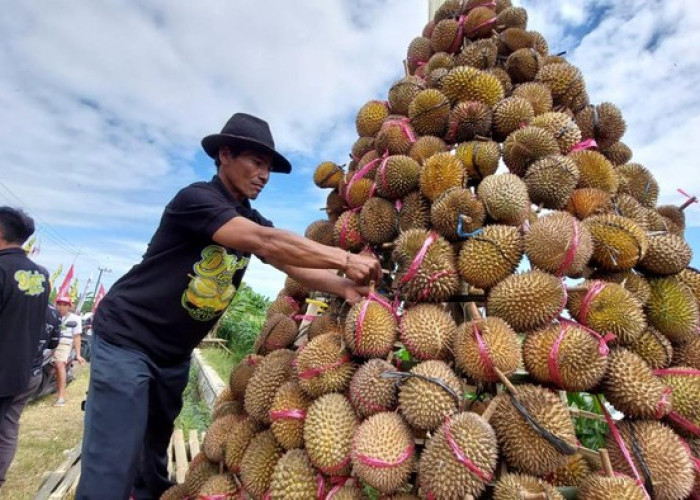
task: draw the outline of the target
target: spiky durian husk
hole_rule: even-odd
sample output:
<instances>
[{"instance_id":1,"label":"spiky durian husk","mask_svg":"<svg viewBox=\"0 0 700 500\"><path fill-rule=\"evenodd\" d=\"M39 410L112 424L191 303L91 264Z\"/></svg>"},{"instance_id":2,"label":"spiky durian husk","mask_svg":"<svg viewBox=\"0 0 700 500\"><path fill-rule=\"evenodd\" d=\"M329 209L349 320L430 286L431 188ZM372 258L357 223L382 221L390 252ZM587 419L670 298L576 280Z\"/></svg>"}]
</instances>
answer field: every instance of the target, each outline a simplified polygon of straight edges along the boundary
<instances>
[{"instance_id":1,"label":"spiky durian husk","mask_svg":"<svg viewBox=\"0 0 700 500\"><path fill-rule=\"evenodd\" d=\"M304 235L308 238L325 245L333 245L333 223L328 220L319 220L311 223L307 228Z\"/></svg>"},{"instance_id":2,"label":"spiky durian husk","mask_svg":"<svg viewBox=\"0 0 700 500\"><path fill-rule=\"evenodd\" d=\"M321 188L337 188L339 183L342 178L343 174L342 168L333 162L326 161L319 164L316 169L313 176L314 183Z\"/></svg>"},{"instance_id":3,"label":"spiky durian husk","mask_svg":"<svg viewBox=\"0 0 700 500\"><path fill-rule=\"evenodd\" d=\"M292 363L295 353L285 349L280 349L268 354L261 362L254 372L248 384L245 394L244 402L246 412L257 421L266 424L270 424L269 409L278 388L293 375Z\"/></svg>"},{"instance_id":4,"label":"spiky durian husk","mask_svg":"<svg viewBox=\"0 0 700 500\"><path fill-rule=\"evenodd\" d=\"M229 380L229 387L232 398L236 400L242 400L247 386L250 379L263 357L256 354L248 354L231 370Z\"/></svg>"},{"instance_id":5,"label":"spiky durian husk","mask_svg":"<svg viewBox=\"0 0 700 500\"><path fill-rule=\"evenodd\" d=\"M576 115L576 121L583 135L583 139L595 139L598 147L604 150L611 147L621 139L625 132L626 128L626 124L619 109L613 103L605 102L598 105L589 105L580 110Z\"/></svg>"},{"instance_id":6,"label":"spiky durian husk","mask_svg":"<svg viewBox=\"0 0 700 500\"><path fill-rule=\"evenodd\" d=\"M560 209L566 205L578 183L580 174L577 165L570 158L560 155L551 155L540 159L531 164L524 177L532 203L540 205L545 208L554 209Z\"/></svg>"},{"instance_id":7,"label":"spiky durian husk","mask_svg":"<svg viewBox=\"0 0 700 500\"><path fill-rule=\"evenodd\" d=\"M569 456L565 464L557 469L547 477L548 482L559 487L578 487L593 473L593 469L587 460L579 453Z\"/></svg>"},{"instance_id":8,"label":"spiky durian husk","mask_svg":"<svg viewBox=\"0 0 700 500\"><path fill-rule=\"evenodd\" d=\"M393 200L401 198L418 188L418 184L421 165L411 157L403 155L392 155L381 162L375 181L378 195L388 199Z\"/></svg>"},{"instance_id":9,"label":"spiky durian husk","mask_svg":"<svg viewBox=\"0 0 700 500\"><path fill-rule=\"evenodd\" d=\"M490 107L483 103L478 101L464 101L455 105L451 110L448 121L448 126L445 138L449 143L461 142L471 140L476 137L486 137L490 132L492 124L492 111Z\"/></svg>"},{"instance_id":10,"label":"spiky durian husk","mask_svg":"<svg viewBox=\"0 0 700 500\"><path fill-rule=\"evenodd\" d=\"M583 220L590 216L602 214L609 212L612 207L611 202L612 198L610 194L602 190L594 188L582 188L580 189L575 189L572 193L566 204L566 210L576 216L579 220Z\"/></svg>"},{"instance_id":11,"label":"spiky durian husk","mask_svg":"<svg viewBox=\"0 0 700 500\"><path fill-rule=\"evenodd\" d=\"M628 349L637 354L653 369L665 368L671 364L673 360L674 349L670 341L662 334L653 328L648 327L635 339L627 346Z\"/></svg>"},{"instance_id":12,"label":"spiky durian husk","mask_svg":"<svg viewBox=\"0 0 700 500\"><path fill-rule=\"evenodd\" d=\"M359 214L351 210L347 210L340 215L334 226L333 236L334 244L343 249L351 251L359 251L365 244L360 232L359 219Z\"/></svg>"},{"instance_id":13,"label":"spiky durian husk","mask_svg":"<svg viewBox=\"0 0 700 500\"><path fill-rule=\"evenodd\" d=\"M388 93L388 98L391 109L393 113L401 115L407 115L409 106L411 101L419 92L425 88L425 84L423 80L414 76L407 76L393 84Z\"/></svg>"},{"instance_id":14,"label":"spiky durian husk","mask_svg":"<svg viewBox=\"0 0 700 500\"><path fill-rule=\"evenodd\" d=\"M478 182L484 178L495 173L497 169L501 154L499 144L493 141L471 141L457 145L455 151L455 155L461 162L467 174L467 178Z\"/></svg>"},{"instance_id":15,"label":"spiky durian husk","mask_svg":"<svg viewBox=\"0 0 700 500\"><path fill-rule=\"evenodd\" d=\"M483 179L478 188L477 193L491 218L498 222L509 225L519 225L529 216L530 201L526 184L517 175L505 173L489 176Z\"/></svg>"},{"instance_id":16,"label":"spiky durian husk","mask_svg":"<svg viewBox=\"0 0 700 500\"><path fill-rule=\"evenodd\" d=\"M399 231L404 232L413 229L427 229L430 225L430 201L421 194L420 191L413 191L403 198L398 217Z\"/></svg>"},{"instance_id":17,"label":"spiky durian husk","mask_svg":"<svg viewBox=\"0 0 700 500\"><path fill-rule=\"evenodd\" d=\"M585 219L584 223L591 233L594 243L594 250L591 260L605 270L612 271L624 271L629 270L636 266L646 253L648 246L648 242L646 234L635 222L627 218L611 214L593 216Z\"/></svg>"},{"instance_id":18,"label":"spiky durian husk","mask_svg":"<svg viewBox=\"0 0 700 500\"><path fill-rule=\"evenodd\" d=\"M382 124L389 114L386 104L382 101L372 100L363 105L358 112L356 118L356 129L359 136L372 137L380 130Z\"/></svg>"},{"instance_id":19,"label":"spiky durian husk","mask_svg":"<svg viewBox=\"0 0 700 500\"><path fill-rule=\"evenodd\" d=\"M267 430L259 433L253 437L245 451L241 463L239 476L244 488L250 495L256 499L262 499L269 488L274 468L277 463L283 454L283 450L276 441L271 431Z\"/></svg>"},{"instance_id":20,"label":"spiky durian husk","mask_svg":"<svg viewBox=\"0 0 700 500\"><path fill-rule=\"evenodd\" d=\"M481 70L485 70L495 66L497 61L498 51L497 47L493 41L486 39L481 39L464 46L462 50L455 57L456 66L470 66Z\"/></svg>"},{"instance_id":21,"label":"spiky durian husk","mask_svg":"<svg viewBox=\"0 0 700 500\"><path fill-rule=\"evenodd\" d=\"M448 189L456 187L465 187L467 180L467 176L463 166L457 157L447 152L435 154L426 160L420 173L419 185L421 193L432 202Z\"/></svg>"},{"instance_id":22,"label":"spiky durian husk","mask_svg":"<svg viewBox=\"0 0 700 500\"><path fill-rule=\"evenodd\" d=\"M626 500L644 500L648 498L643 488L636 483L632 478L625 476L606 477L598 475L592 474L581 486L579 490L579 500L615 500L623 498Z\"/></svg>"},{"instance_id":23,"label":"spiky durian husk","mask_svg":"<svg viewBox=\"0 0 700 500\"><path fill-rule=\"evenodd\" d=\"M419 67L420 64L425 64L429 60L433 53L432 47L430 42L430 38L422 36L413 39L409 44L407 51L407 57L406 59L410 74L413 75Z\"/></svg>"},{"instance_id":24,"label":"spiky durian husk","mask_svg":"<svg viewBox=\"0 0 700 500\"><path fill-rule=\"evenodd\" d=\"M494 135L500 139L504 139L513 132L523 125L529 123L535 116L534 110L530 102L523 97L511 96L500 101L493 109L493 129Z\"/></svg>"},{"instance_id":25,"label":"spiky durian husk","mask_svg":"<svg viewBox=\"0 0 700 500\"><path fill-rule=\"evenodd\" d=\"M303 349L299 351L295 365L295 370L301 388L305 393L314 398L329 392L341 392L346 389L356 368L355 364L351 362L347 351L340 336L331 333L321 335L308 342Z\"/></svg>"},{"instance_id":26,"label":"spiky durian husk","mask_svg":"<svg viewBox=\"0 0 700 500\"><path fill-rule=\"evenodd\" d=\"M555 138L560 149L560 154L568 154L574 146L581 141L581 133L578 127L571 117L565 113L559 112L550 112L536 116L530 123L530 125L542 128L551 133Z\"/></svg>"},{"instance_id":27,"label":"spiky durian husk","mask_svg":"<svg viewBox=\"0 0 700 500\"><path fill-rule=\"evenodd\" d=\"M368 152L374 150L374 137L358 137L353 144L350 155L353 160L358 161Z\"/></svg>"},{"instance_id":28,"label":"spiky durian husk","mask_svg":"<svg viewBox=\"0 0 700 500\"><path fill-rule=\"evenodd\" d=\"M447 151L448 148L444 140L438 137L430 135L424 135L419 138L416 141L409 152L409 156L420 165L422 165L426 159L430 158L434 154Z\"/></svg>"},{"instance_id":29,"label":"spiky durian husk","mask_svg":"<svg viewBox=\"0 0 700 500\"><path fill-rule=\"evenodd\" d=\"M667 233L665 234L652 234L647 237L649 246L644 258L639 263L640 268L650 273L660 275L666 275L677 274L684 270L690 263L692 256L692 251L689 245L682 237L672 234Z\"/></svg>"},{"instance_id":30,"label":"spiky durian husk","mask_svg":"<svg viewBox=\"0 0 700 500\"><path fill-rule=\"evenodd\" d=\"M676 345L674 349L673 363L679 365L691 366L692 368L700 370L700 337L696 337L691 340L682 344Z\"/></svg>"},{"instance_id":31,"label":"spiky durian husk","mask_svg":"<svg viewBox=\"0 0 700 500\"><path fill-rule=\"evenodd\" d=\"M632 196L644 206L648 208L655 208L658 199L659 191L659 185L652 173L643 166L637 163L629 163L624 165L617 167L616 171L620 178L620 183L619 192L628 194Z\"/></svg>"},{"instance_id":32,"label":"spiky durian husk","mask_svg":"<svg viewBox=\"0 0 700 500\"><path fill-rule=\"evenodd\" d=\"M288 451L282 456L274 467L270 482L269 497L272 500L303 500L311 498L315 498L319 490L317 473L310 461L304 450L298 449L293 449Z\"/></svg>"},{"instance_id":33,"label":"spiky durian husk","mask_svg":"<svg viewBox=\"0 0 700 500\"><path fill-rule=\"evenodd\" d=\"M556 139L552 133L540 127L528 126L517 129L508 135L503 144L503 158L506 165L513 174L523 177L532 163L547 156L560 153L560 149Z\"/></svg>"},{"instance_id":34,"label":"spiky durian husk","mask_svg":"<svg viewBox=\"0 0 700 500\"><path fill-rule=\"evenodd\" d=\"M441 80L441 89L445 96L453 103L468 101L476 101L481 102L490 107L495 106L504 96L503 88L499 80L493 75L468 66L457 66L451 70L447 76Z\"/></svg>"},{"instance_id":35,"label":"spiky durian husk","mask_svg":"<svg viewBox=\"0 0 700 500\"><path fill-rule=\"evenodd\" d=\"M408 115L416 132L421 135L432 135L440 137L445 133L450 110L450 103L447 97L443 93L436 89L427 89L420 92L410 103Z\"/></svg>"},{"instance_id":36,"label":"spiky durian husk","mask_svg":"<svg viewBox=\"0 0 700 500\"><path fill-rule=\"evenodd\" d=\"M546 497L549 500L563 500L564 498L554 487L537 477L520 473L506 473L499 478L495 485L493 496L493 500L511 500L521 498L525 495L537 495Z\"/></svg>"},{"instance_id":37,"label":"spiky durian husk","mask_svg":"<svg viewBox=\"0 0 700 500\"><path fill-rule=\"evenodd\" d=\"M377 197L371 197L363 206L360 212L359 218L360 234L364 240L373 245L379 245L391 241L396 237L398 230L398 211L393 203L385 199Z\"/></svg>"},{"instance_id":38,"label":"spiky durian husk","mask_svg":"<svg viewBox=\"0 0 700 500\"><path fill-rule=\"evenodd\" d=\"M542 66L535 77L535 81L543 83L551 89L554 104L568 107L574 111L577 111L589 103L582 74L578 68L568 63L558 63Z\"/></svg>"},{"instance_id":39,"label":"spiky durian husk","mask_svg":"<svg viewBox=\"0 0 700 500\"><path fill-rule=\"evenodd\" d=\"M489 289L515 271L524 253L524 246L522 234L517 228L511 226L489 225L484 228L483 232L466 240L461 248L457 264L460 275L469 284L482 289Z\"/></svg>"},{"instance_id":40,"label":"spiky durian husk","mask_svg":"<svg viewBox=\"0 0 700 500\"><path fill-rule=\"evenodd\" d=\"M397 335L397 321L392 312L381 303L370 298L366 298L353 306L346 319L343 337L345 343L354 355L364 357L385 357L391 350Z\"/></svg>"},{"instance_id":41,"label":"spiky durian husk","mask_svg":"<svg viewBox=\"0 0 700 500\"><path fill-rule=\"evenodd\" d=\"M400 338L413 357L419 360L434 359L447 359L453 342L457 327L453 318L441 306L433 304L418 304L404 312L399 323Z\"/></svg>"},{"instance_id":42,"label":"spiky durian husk","mask_svg":"<svg viewBox=\"0 0 700 500\"><path fill-rule=\"evenodd\" d=\"M529 101L533 109L535 116L549 112L553 109L553 103L551 91L546 85L535 82L531 82L518 85L512 90L512 96L517 97L521 97Z\"/></svg>"},{"instance_id":43,"label":"spiky durian husk","mask_svg":"<svg viewBox=\"0 0 700 500\"><path fill-rule=\"evenodd\" d=\"M395 382L391 378L382 378L382 373L394 371L394 367L385 360L374 358L361 365L354 375L351 381L348 396L355 410L360 417L366 417L379 412L394 410L398 403L398 394Z\"/></svg>"},{"instance_id":44,"label":"spiky durian husk","mask_svg":"<svg viewBox=\"0 0 700 500\"><path fill-rule=\"evenodd\" d=\"M523 30L526 28L528 16L527 15L527 11L522 7L516 7L510 6L502 10L498 11L498 15L497 26L502 26L506 29L511 28L515 28Z\"/></svg>"},{"instance_id":45,"label":"spiky durian husk","mask_svg":"<svg viewBox=\"0 0 700 500\"><path fill-rule=\"evenodd\" d=\"M680 343L689 341L697 336L697 330L700 320L697 303L691 289L681 281L673 277L651 279L649 282L651 287L651 296L647 308L647 315L649 323L673 342Z\"/></svg>"},{"instance_id":46,"label":"spiky durian husk","mask_svg":"<svg viewBox=\"0 0 700 500\"><path fill-rule=\"evenodd\" d=\"M331 393L322 396L314 401L308 409L304 427L304 438L306 450L313 464L324 473L341 476L349 472L350 456L353 435L357 427L357 417L350 403L345 396L337 393Z\"/></svg>"},{"instance_id":47,"label":"spiky durian husk","mask_svg":"<svg viewBox=\"0 0 700 500\"><path fill-rule=\"evenodd\" d=\"M632 158L632 151L627 145L622 142L618 141L606 148L601 148L600 151L605 157L615 165L623 165L629 162Z\"/></svg>"},{"instance_id":48,"label":"spiky durian husk","mask_svg":"<svg viewBox=\"0 0 700 500\"><path fill-rule=\"evenodd\" d=\"M462 236L456 232L462 219L462 233L471 233L483 226L486 214L483 203L475 197L469 189L455 187L447 190L434 201L431 208L431 220L433 228L450 241L458 241Z\"/></svg>"},{"instance_id":49,"label":"spiky durian husk","mask_svg":"<svg viewBox=\"0 0 700 500\"><path fill-rule=\"evenodd\" d=\"M595 151L589 150L579 150L571 152L568 156L575 161L579 169L580 175L578 188L593 188L600 189L614 195L618 190L620 181L619 176L611 162L606 159L603 155Z\"/></svg>"},{"instance_id":50,"label":"spiky durian husk","mask_svg":"<svg viewBox=\"0 0 700 500\"><path fill-rule=\"evenodd\" d=\"M229 430L226 436L224 446L224 462L228 470L233 474L238 474L240 471L240 466L245 452L250 442L259 429L259 425L252 419L248 417L235 423Z\"/></svg>"}]
</instances>

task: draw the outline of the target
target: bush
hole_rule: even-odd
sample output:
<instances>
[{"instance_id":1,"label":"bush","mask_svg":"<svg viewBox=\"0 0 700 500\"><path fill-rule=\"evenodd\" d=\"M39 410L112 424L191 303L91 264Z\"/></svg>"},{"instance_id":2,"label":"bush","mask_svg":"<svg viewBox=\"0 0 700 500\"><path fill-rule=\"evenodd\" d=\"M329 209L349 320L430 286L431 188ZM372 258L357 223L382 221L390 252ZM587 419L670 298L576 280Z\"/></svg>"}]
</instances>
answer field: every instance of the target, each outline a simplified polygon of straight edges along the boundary
<instances>
[{"instance_id":1,"label":"bush","mask_svg":"<svg viewBox=\"0 0 700 500\"><path fill-rule=\"evenodd\" d=\"M233 353L236 362L247 354L251 352L255 341L265 320L266 311L270 303L269 299L253 291L250 287L243 283L239 288L233 300L219 322L216 332L216 336L226 340L229 348Z\"/></svg>"}]
</instances>

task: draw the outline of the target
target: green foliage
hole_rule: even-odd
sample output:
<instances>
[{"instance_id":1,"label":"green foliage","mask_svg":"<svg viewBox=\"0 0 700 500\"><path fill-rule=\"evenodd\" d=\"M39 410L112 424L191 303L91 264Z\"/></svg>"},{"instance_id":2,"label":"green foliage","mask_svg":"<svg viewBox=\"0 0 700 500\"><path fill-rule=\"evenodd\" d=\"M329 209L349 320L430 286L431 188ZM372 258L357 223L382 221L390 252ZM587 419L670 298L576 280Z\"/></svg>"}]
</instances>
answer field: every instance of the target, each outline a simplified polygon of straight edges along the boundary
<instances>
[{"instance_id":1,"label":"green foliage","mask_svg":"<svg viewBox=\"0 0 700 500\"><path fill-rule=\"evenodd\" d=\"M198 390L197 375L193 366L189 374L188 384L183 394L183 406L181 411L174 424L175 428L183 429L186 436L189 432L189 430L194 429L201 432L207 429L211 421L210 414L205 402L199 398Z\"/></svg>"},{"instance_id":2,"label":"green foliage","mask_svg":"<svg viewBox=\"0 0 700 500\"><path fill-rule=\"evenodd\" d=\"M265 321L266 310L270 304L270 300L254 291L243 282L237 292L235 297L222 317L216 331L216 336L226 340L229 348L233 354L233 363L238 362L242 357L251 352L256 338Z\"/></svg>"},{"instance_id":3,"label":"green foliage","mask_svg":"<svg viewBox=\"0 0 700 500\"><path fill-rule=\"evenodd\" d=\"M605 446L605 439L608 432L608 426L605 422L582 417L578 417L574 419L576 434L583 446L596 450ZM580 392L582 393L567 393L568 405L579 409L598 414L603 415L604 411L598 399L589 393Z\"/></svg>"},{"instance_id":4,"label":"green foliage","mask_svg":"<svg viewBox=\"0 0 700 500\"><path fill-rule=\"evenodd\" d=\"M219 347L213 347L200 350L208 365L213 368L225 383L227 383L232 369L240 359L237 355Z\"/></svg>"}]
</instances>

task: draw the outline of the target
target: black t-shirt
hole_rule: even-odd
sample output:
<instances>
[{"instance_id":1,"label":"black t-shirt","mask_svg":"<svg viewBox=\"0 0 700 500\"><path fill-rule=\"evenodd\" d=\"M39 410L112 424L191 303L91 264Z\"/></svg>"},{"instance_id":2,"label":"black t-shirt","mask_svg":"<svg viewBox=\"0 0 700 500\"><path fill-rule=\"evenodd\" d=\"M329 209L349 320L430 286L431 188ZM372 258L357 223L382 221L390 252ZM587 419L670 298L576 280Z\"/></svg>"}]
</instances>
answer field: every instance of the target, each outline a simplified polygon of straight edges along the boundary
<instances>
[{"instance_id":1,"label":"black t-shirt","mask_svg":"<svg viewBox=\"0 0 700 500\"><path fill-rule=\"evenodd\" d=\"M217 245L212 239L213 234L233 217L242 216L262 225L272 226L271 222L252 209L248 201L239 202L228 192L219 178L215 176L210 182L199 182L182 189L166 207L158 227L141 262L116 282L101 302L94 317L93 327L96 334L114 344L134 348L146 353L160 365L178 364L188 358L192 350L208 332L228 306L241 282L251 254Z\"/></svg>"},{"instance_id":2,"label":"black t-shirt","mask_svg":"<svg viewBox=\"0 0 700 500\"><path fill-rule=\"evenodd\" d=\"M21 393L27 386L31 372L31 368L45 324L45 312L48 304L49 288L49 276L46 270L28 258L23 248L10 248L0 251L0 397L11 396Z\"/></svg>"}]
</instances>

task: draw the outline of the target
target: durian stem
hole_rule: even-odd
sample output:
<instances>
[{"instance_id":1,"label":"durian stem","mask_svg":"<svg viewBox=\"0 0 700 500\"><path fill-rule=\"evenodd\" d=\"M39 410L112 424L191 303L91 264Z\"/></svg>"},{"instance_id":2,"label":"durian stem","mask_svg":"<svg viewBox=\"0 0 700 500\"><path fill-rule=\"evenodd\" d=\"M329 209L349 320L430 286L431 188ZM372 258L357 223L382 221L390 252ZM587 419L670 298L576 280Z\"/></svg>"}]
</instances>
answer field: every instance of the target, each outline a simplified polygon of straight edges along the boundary
<instances>
[{"instance_id":1,"label":"durian stem","mask_svg":"<svg viewBox=\"0 0 700 500\"><path fill-rule=\"evenodd\" d=\"M514 396L518 396L518 392L516 388L500 369L494 366L493 369L497 375L501 382L507 389L510 394Z\"/></svg>"},{"instance_id":2,"label":"durian stem","mask_svg":"<svg viewBox=\"0 0 700 500\"><path fill-rule=\"evenodd\" d=\"M600 458L602 463L603 469L607 477L614 477L614 471L612 467L607 449L601 448L597 451L599 451Z\"/></svg>"},{"instance_id":3,"label":"durian stem","mask_svg":"<svg viewBox=\"0 0 700 500\"><path fill-rule=\"evenodd\" d=\"M371 280L369 284L369 294L374 294L375 292L375 281L373 280Z\"/></svg>"},{"instance_id":4,"label":"durian stem","mask_svg":"<svg viewBox=\"0 0 700 500\"><path fill-rule=\"evenodd\" d=\"M688 200L678 207L680 209L679 210L683 211L689 206L692 204L697 202L698 200L699 199L695 196L692 196L694 197L688 199Z\"/></svg>"},{"instance_id":5,"label":"durian stem","mask_svg":"<svg viewBox=\"0 0 700 500\"><path fill-rule=\"evenodd\" d=\"M470 217L466 215L461 214L459 215L460 221L461 219L463 223L467 224L471 223L473 219Z\"/></svg>"},{"instance_id":6,"label":"durian stem","mask_svg":"<svg viewBox=\"0 0 700 500\"><path fill-rule=\"evenodd\" d=\"M573 287L567 287L567 291L568 293L577 292L584 292L584 293L588 291L588 288L584 286L577 286Z\"/></svg>"},{"instance_id":7,"label":"durian stem","mask_svg":"<svg viewBox=\"0 0 700 500\"><path fill-rule=\"evenodd\" d=\"M585 458L596 463L601 462L601 455L594 450L581 446L576 446L576 451L579 453Z\"/></svg>"},{"instance_id":8,"label":"durian stem","mask_svg":"<svg viewBox=\"0 0 700 500\"><path fill-rule=\"evenodd\" d=\"M403 65L406 78L408 76L410 76L410 73L407 61L405 58L403 61Z\"/></svg>"},{"instance_id":9,"label":"durian stem","mask_svg":"<svg viewBox=\"0 0 700 500\"><path fill-rule=\"evenodd\" d=\"M498 405L495 399L492 399L489 404L488 406L481 415L483 419L487 422L488 422L495 412L497 408Z\"/></svg>"},{"instance_id":10,"label":"durian stem","mask_svg":"<svg viewBox=\"0 0 700 500\"><path fill-rule=\"evenodd\" d=\"M381 245L381 248L384 249L394 248L395 244L394 242L386 242Z\"/></svg>"},{"instance_id":11,"label":"durian stem","mask_svg":"<svg viewBox=\"0 0 700 500\"><path fill-rule=\"evenodd\" d=\"M475 302L468 302L467 305L467 309L470 319L473 321L480 319L482 319L482 315L481 315Z\"/></svg>"},{"instance_id":12,"label":"durian stem","mask_svg":"<svg viewBox=\"0 0 700 500\"><path fill-rule=\"evenodd\" d=\"M480 294L459 294L448 297L445 302L470 302L468 301L484 302L486 299L486 295Z\"/></svg>"},{"instance_id":13,"label":"durian stem","mask_svg":"<svg viewBox=\"0 0 700 500\"><path fill-rule=\"evenodd\" d=\"M577 408L569 407L569 411L573 416L602 421L605 422L606 420L604 416L599 414L583 410Z\"/></svg>"},{"instance_id":14,"label":"durian stem","mask_svg":"<svg viewBox=\"0 0 700 500\"><path fill-rule=\"evenodd\" d=\"M547 493L543 492L538 493L534 493L520 489L519 492L519 500L547 500L548 498Z\"/></svg>"}]
</instances>

